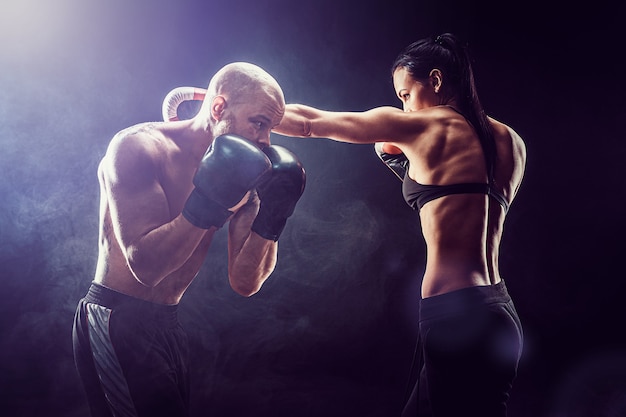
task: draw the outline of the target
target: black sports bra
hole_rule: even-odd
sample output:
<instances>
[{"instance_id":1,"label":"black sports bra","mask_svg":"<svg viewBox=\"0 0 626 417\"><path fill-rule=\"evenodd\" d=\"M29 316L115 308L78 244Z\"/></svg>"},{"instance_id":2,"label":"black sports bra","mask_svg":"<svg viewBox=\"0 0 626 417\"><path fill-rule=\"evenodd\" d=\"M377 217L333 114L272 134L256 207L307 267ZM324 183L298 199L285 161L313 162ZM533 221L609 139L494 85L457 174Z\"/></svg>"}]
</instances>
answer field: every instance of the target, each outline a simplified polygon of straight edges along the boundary
<instances>
[{"instance_id":1,"label":"black sports bra","mask_svg":"<svg viewBox=\"0 0 626 417\"><path fill-rule=\"evenodd\" d=\"M484 194L494 197L503 208L508 212L509 204L503 195L490 184L486 183L461 183L445 185L425 185L418 183L410 178L407 170L404 176L402 190L405 201L415 210L419 210L428 202L441 197L453 194Z\"/></svg>"}]
</instances>

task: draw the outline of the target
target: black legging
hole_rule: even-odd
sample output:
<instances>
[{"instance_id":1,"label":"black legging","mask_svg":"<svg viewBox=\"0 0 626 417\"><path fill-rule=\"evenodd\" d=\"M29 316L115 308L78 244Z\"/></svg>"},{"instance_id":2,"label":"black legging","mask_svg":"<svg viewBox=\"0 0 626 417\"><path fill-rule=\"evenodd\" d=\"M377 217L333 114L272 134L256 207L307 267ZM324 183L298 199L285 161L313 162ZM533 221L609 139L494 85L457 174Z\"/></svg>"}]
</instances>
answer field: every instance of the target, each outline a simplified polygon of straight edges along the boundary
<instances>
[{"instance_id":1,"label":"black legging","mask_svg":"<svg viewBox=\"0 0 626 417\"><path fill-rule=\"evenodd\" d=\"M401 417L418 416L449 417L470 416L493 417L505 417L507 413L506 405L516 372L523 341L521 324L504 282L495 285L468 288L420 300L419 340L417 353L420 357L415 370L419 370L419 375Z\"/></svg>"}]
</instances>

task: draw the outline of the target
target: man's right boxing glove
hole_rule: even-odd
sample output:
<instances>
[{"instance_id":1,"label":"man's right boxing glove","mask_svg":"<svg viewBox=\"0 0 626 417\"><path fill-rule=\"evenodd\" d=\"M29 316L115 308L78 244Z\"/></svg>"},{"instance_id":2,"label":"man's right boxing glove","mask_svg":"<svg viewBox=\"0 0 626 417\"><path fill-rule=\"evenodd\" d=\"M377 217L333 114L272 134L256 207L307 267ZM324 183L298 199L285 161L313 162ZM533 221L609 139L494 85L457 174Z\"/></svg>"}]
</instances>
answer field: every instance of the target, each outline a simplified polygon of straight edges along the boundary
<instances>
[{"instance_id":1,"label":"man's right boxing glove","mask_svg":"<svg viewBox=\"0 0 626 417\"><path fill-rule=\"evenodd\" d=\"M404 179L405 175L409 168L409 162L407 158L404 153L399 153L395 154L387 153L383 151L384 142L375 142L375 150L378 156L394 173L402 182Z\"/></svg>"},{"instance_id":2,"label":"man's right boxing glove","mask_svg":"<svg viewBox=\"0 0 626 417\"><path fill-rule=\"evenodd\" d=\"M244 138L230 134L226 134L216 137L202 159L193 180L195 187L185 204L182 213L185 218L196 227L208 229L212 226L220 228L233 213L228 209L235 206L243 199L247 192L254 188L271 170L271 163L269 159L260 149Z\"/></svg>"}]
</instances>

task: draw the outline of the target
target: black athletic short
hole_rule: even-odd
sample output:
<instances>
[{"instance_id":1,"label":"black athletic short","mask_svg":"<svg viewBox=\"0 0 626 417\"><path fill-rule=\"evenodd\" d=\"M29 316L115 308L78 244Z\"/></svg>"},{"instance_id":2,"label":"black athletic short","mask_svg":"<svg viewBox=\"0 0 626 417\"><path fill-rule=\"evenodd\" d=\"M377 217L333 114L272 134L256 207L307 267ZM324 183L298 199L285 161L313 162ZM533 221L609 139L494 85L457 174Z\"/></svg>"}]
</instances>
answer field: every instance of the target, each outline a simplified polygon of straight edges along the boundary
<instances>
[{"instance_id":1,"label":"black athletic short","mask_svg":"<svg viewBox=\"0 0 626 417\"><path fill-rule=\"evenodd\" d=\"M189 415L189 384L188 361L189 349L186 335L177 318L177 306L160 305L134 298L93 283L86 296L79 302L75 316L73 332L73 342L75 362L86 392L89 405L93 417L124 417L128 416L149 417L185 417Z\"/></svg>"}]
</instances>

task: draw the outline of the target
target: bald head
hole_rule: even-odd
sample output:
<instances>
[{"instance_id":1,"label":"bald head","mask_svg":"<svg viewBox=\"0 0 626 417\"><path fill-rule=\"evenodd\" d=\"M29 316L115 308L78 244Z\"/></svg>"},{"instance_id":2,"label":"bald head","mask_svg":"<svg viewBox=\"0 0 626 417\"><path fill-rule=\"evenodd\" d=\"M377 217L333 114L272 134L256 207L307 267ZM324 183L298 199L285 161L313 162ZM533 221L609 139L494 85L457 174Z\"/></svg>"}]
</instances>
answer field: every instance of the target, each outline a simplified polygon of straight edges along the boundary
<instances>
[{"instance_id":1,"label":"bald head","mask_svg":"<svg viewBox=\"0 0 626 417\"><path fill-rule=\"evenodd\" d=\"M269 145L271 128L278 125L284 114L285 104L283 92L277 81L268 73L256 65L243 62L235 62L222 67L211 79L200 111L195 117L202 125L202 129L210 130L214 137L228 133L239 135L262 147Z\"/></svg>"},{"instance_id":2,"label":"bald head","mask_svg":"<svg viewBox=\"0 0 626 417\"><path fill-rule=\"evenodd\" d=\"M244 62L237 62L228 64L223 67L214 75L209 84L207 91L207 98L211 98L219 95L224 97L232 104L237 104L256 94L261 93L267 95L282 105L284 105L284 95L279 84L271 75L261 68L253 64Z\"/></svg>"}]
</instances>

